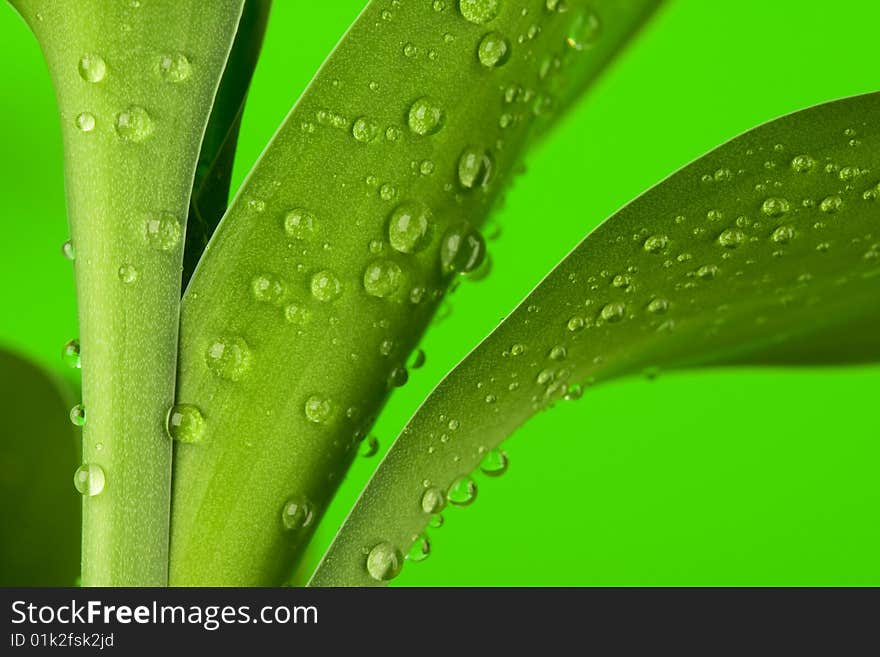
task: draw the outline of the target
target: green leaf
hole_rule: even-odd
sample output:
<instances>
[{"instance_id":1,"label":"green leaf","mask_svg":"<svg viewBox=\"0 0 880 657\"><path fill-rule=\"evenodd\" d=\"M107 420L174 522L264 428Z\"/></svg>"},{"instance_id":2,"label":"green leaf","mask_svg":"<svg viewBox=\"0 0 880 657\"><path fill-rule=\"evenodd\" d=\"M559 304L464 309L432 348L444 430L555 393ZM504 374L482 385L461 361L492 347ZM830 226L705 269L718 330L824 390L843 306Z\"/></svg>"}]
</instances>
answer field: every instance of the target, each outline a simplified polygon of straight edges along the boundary
<instances>
[{"instance_id":1,"label":"green leaf","mask_svg":"<svg viewBox=\"0 0 880 657\"><path fill-rule=\"evenodd\" d=\"M259 56L271 7L271 0L246 0L233 45L224 71L207 126L195 175L190 206L185 247L183 285L185 287L204 249L227 207L234 161L241 122L253 73Z\"/></svg>"},{"instance_id":2,"label":"green leaf","mask_svg":"<svg viewBox=\"0 0 880 657\"><path fill-rule=\"evenodd\" d=\"M201 443L176 446L170 576L172 584L264 585L282 582L302 550L362 439L393 387L406 379L404 364L452 277L440 262L465 270L477 263L484 247L476 231L518 165L523 150L606 64L658 4L652 1L606 3L597 15L586 1L503 2L371 2L332 54L282 126L237 195L207 249L183 300L178 401L198 408L206 423Z\"/></svg>"},{"instance_id":3,"label":"green leaf","mask_svg":"<svg viewBox=\"0 0 880 657\"><path fill-rule=\"evenodd\" d=\"M5 533L0 545L0 586L73 586L79 573L80 513L81 501L72 484L72 475L78 463L79 446L75 428L67 418L73 402L69 387L32 364L4 350L0 350L0 397L4 402L3 426L0 432L0 523Z\"/></svg>"},{"instance_id":4,"label":"green leaf","mask_svg":"<svg viewBox=\"0 0 880 657\"><path fill-rule=\"evenodd\" d=\"M75 268L83 377L83 401L88 417L84 430L83 461L94 472L92 491L83 506L83 581L85 585L164 585L167 581L171 463L171 446L163 426L174 395L183 238L193 177L203 135L244 1L164 0L140 3L81 0L74 3L45 0L14 0L13 4L31 26L44 53L58 100L65 154L65 174L71 237L76 253Z\"/></svg>"},{"instance_id":5,"label":"green leaf","mask_svg":"<svg viewBox=\"0 0 880 657\"><path fill-rule=\"evenodd\" d=\"M404 429L367 486L312 579L313 586L379 585L378 576L394 575L412 544L421 545L427 523L446 503L469 502L475 492L469 475L479 467L498 473L506 467L498 445L531 416L563 399L579 399L586 386L619 377L669 368L747 364L801 364L876 361L880 353L880 93L833 102L799 112L754 129L698 159L626 206L593 231L431 394Z\"/></svg>"}]
</instances>

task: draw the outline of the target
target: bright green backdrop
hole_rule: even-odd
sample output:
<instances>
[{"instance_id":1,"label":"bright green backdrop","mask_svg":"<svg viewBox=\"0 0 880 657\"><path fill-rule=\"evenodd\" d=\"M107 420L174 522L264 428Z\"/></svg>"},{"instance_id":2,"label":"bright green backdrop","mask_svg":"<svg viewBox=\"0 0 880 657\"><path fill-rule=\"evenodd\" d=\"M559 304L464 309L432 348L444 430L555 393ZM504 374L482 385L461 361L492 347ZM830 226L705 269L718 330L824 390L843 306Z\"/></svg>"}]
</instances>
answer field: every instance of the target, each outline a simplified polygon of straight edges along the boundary
<instances>
[{"instance_id":1,"label":"bright green backdrop","mask_svg":"<svg viewBox=\"0 0 880 657\"><path fill-rule=\"evenodd\" d=\"M501 479L480 478L477 504L448 512L445 527L432 531L433 551L427 562L408 565L395 583L406 585L473 585L880 584L880 488L877 483L880 449L877 408L880 367L852 369L730 372L665 375L654 381L626 381L591 390L582 400L536 418L509 443L510 471ZM486 281L464 285L451 299L451 314L434 325L424 343L429 361L393 399L375 431L384 449L428 390L595 224L652 184L719 143L763 121L825 100L876 90L878 83L876 43L880 6L875 0L824 2L745 0L735 3L673 0L555 133L528 160L528 174L519 180L496 218L503 234L490 245L495 269ZM3 303L0 319L0 344L58 370L60 346L77 332L71 267L59 251L66 234L59 128L49 81L35 41L11 9L0 5L0 46L4 158L0 158L5 242L0 267ZM236 180L240 180L325 56L364 3L358 0L315 2L276 0L262 61L256 74L246 116ZM307 565L313 564L377 461L373 458L358 462L330 510Z\"/></svg>"}]
</instances>

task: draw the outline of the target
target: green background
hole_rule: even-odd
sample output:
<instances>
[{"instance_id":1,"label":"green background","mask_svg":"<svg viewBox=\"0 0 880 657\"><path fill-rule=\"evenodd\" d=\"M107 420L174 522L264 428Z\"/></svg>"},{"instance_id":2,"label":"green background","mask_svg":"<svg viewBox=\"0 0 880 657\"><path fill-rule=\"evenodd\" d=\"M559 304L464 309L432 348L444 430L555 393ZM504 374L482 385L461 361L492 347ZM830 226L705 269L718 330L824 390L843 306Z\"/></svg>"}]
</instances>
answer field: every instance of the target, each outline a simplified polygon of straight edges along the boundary
<instances>
[{"instance_id":1,"label":"green background","mask_svg":"<svg viewBox=\"0 0 880 657\"><path fill-rule=\"evenodd\" d=\"M507 444L510 471L499 479L478 478L479 496L473 507L448 511L445 526L431 533L433 552L426 562L407 565L395 585L687 585L880 584L877 466L880 462L877 410L880 366L851 369L758 370L668 374L654 381L630 380L591 389L578 404L566 404L534 419ZM872 0L826 3L797 0L751 0L732 3L677 0L664 9L547 141L528 157L528 174L520 179L495 217L503 234L489 245L495 268L488 280L463 285L450 300L451 313L432 327L423 345L429 360L394 397L375 430L383 450L428 391L593 226L636 195L703 152L761 122L825 100L876 90L879 4ZM50 83L36 43L12 9L0 6L0 46L4 155L0 161L4 208L0 344L60 372L60 346L77 332L72 269L59 251L66 234L60 134ZM357 0L325 2L277 0L245 118L235 181L240 181L321 62L364 3ZM314 565L378 459L359 459L329 511L302 570ZM1 429L4 439L40 441L44 436L13 435Z\"/></svg>"}]
</instances>

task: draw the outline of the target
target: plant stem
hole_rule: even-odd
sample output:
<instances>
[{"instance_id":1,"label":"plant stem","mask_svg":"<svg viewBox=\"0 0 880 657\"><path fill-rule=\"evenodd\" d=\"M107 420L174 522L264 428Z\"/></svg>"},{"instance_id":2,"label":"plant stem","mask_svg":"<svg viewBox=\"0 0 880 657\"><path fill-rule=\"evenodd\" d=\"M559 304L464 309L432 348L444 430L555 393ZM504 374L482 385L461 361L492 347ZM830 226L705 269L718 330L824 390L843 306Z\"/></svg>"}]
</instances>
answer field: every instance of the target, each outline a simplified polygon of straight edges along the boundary
<instances>
[{"instance_id":1,"label":"plant stem","mask_svg":"<svg viewBox=\"0 0 880 657\"><path fill-rule=\"evenodd\" d=\"M91 467L89 481L81 480L78 487L87 491L83 501L83 584L87 586L154 586L166 584L172 448L163 426L174 396L183 238L194 171L205 126L241 12L243 0L133 2L14 0L14 5L30 25L42 47L56 91L62 125L69 221L76 254L75 269L78 302L84 405L87 417L83 439L83 462Z\"/></svg>"}]
</instances>

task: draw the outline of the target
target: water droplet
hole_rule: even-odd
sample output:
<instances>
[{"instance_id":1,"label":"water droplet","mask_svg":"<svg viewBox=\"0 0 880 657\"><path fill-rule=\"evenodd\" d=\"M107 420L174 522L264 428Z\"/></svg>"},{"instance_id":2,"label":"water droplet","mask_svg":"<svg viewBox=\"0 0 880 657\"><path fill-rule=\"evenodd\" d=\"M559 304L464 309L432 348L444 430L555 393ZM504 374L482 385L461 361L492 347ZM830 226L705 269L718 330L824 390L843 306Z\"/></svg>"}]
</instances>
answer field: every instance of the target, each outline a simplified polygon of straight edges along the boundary
<instances>
[{"instance_id":1,"label":"water droplet","mask_svg":"<svg viewBox=\"0 0 880 657\"><path fill-rule=\"evenodd\" d=\"M387 382L389 388L395 388L404 386L408 380L408 373L405 367L394 367L389 374Z\"/></svg>"},{"instance_id":2,"label":"water droplet","mask_svg":"<svg viewBox=\"0 0 880 657\"><path fill-rule=\"evenodd\" d=\"M76 255L74 246L71 240L66 240L62 246L62 253L65 258L71 262L75 260Z\"/></svg>"},{"instance_id":3,"label":"water droplet","mask_svg":"<svg viewBox=\"0 0 880 657\"><path fill-rule=\"evenodd\" d=\"M360 456L366 458L370 458L376 455L379 450L379 442L376 436L370 435L362 441L359 451Z\"/></svg>"},{"instance_id":4,"label":"water droplet","mask_svg":"<svg viewBox=\"0 0 880 657\"><path fill-rule=\"evenodd\" d=\"M699 268L696 273L697 277L703 280L713 280L717 277L719 270L716 265L704 265Z\"/></svg>"},{"instance_id":5,"label":"water droplet","mask_svg":"<svg viewBox=\"0 0 880 657\"><path fill-rule=\"evenodd\" d=\"M468 146L461 154L458 164L458 176L461 186L468 190L487 187L491 180L494 166L491 154L485 149L474 146Z\"/></svg>"},{"instance_id":6,"label":"water droplet","mask_svg":"<svg viewBox=\"0 0 880 657\"><path fill-rule=\"evenodd\" d=\"M191 444L200 443L205 437L206 421L202 413L196 406L188 404L177 404L170 408L166 418L166 433L171 439L181 443Z\"/></svg>"},{"instance_id":7,"label":"water droplet","mask_svg":"<svg viewBox=\"0 0 880 657\"><path fill-rule=\"evenodd\" d=\"M388 228L389 242L394 249L403 253L414 253L422 250L429 244L432 215L431 211L426 205L416 202L407 202L397 207L390 216Z\"/></svg>"},{"instance_id":8,"label":"water droplet","mask_svg":"<svg viewBox=\"0 0 880 657\"><path fill-rule=\"evenodd\" d=\"M250 365L251 357L250 348L243 338L237 337L222 337L217 339L208 346L205 353L206 364L213 373L221 378L231 381L238 381L245 375Z\"/></svg>"},{"instance_id":9,"label":"water droplet","mask_svg":"<svg viewBox=\"0 0 880 657\"><path fill-rule=\"evenodd\" d=\"M305 498L299 497L293 497L287 500L282 510L281 518L283 526L286 530L295 531L308 527L312 524L314 517L314 512L312 506Z\"/></svg>"},{"instance_id":10,"label":"water droplet","mask_svg":"<svg viewBox=\"0 0 880 657\"><path fill-rule=\"evenodd\" d=\"M552 348L549 354L549 358L552 360L559 361L565 360L567 356L567 350L564 346L558 345Z\"/></svg>"},{"instance_id":11,"label":"water droplet","mask_svg":"<svg viewBox=\"0 0 880 657\"><path fill-rule=\"evenodd\" d=\"M625 316L626 307L624 303L620 302L613 302L604 306L600 312L601 319L609 323L615 323L621 321Z\"/></svg>"},{"instance_id":12,"label":"water droplet","mask_svg":"<svg viewBox=\"0 0 880 657\"><path fill-rule=\"evenodd\" d=\"M486 34L482 39L478 47L478 58L481 64L488 68L492 68L501 66L505 64L509 58L510 52L510 45L506 38L498 32L493 31Z\"/></svg>"},{"instance_id":13,"label":"water droplet","mask_svg":"<svg viewBox=\"0 0 880 657\"><path fill-rule=\"evenodd\" d=\"M315 299L322 302L329 302L338 298L342 292L342 283L333 273L327 270L323 270L316 273L312 276L310 284L311 292Z\"/></svg>"},{"instance_id":14,"label":"water droplet","mask_svg":"<svg viewBox=\"0 0 880 657\"><path fill-rule=\"evenodd\" d=\"M648 237L644 243L644 250L649 253L656 254L663 252L667 248L669 241L667 236L663 235L653 235L655 236Z\"/></svg>"},{"instance_id":15,"label":"water droplet","mask_svg":"<svg viewBox=\"0 0 880 657\"><path fill-rule=\"evenodd\" d=\"M407 561L418 562L424 561L430 554L431 547L430 545L430 541L426 534L422 533L415 537L412 545L406 557Z\"/></svg>"},{"instance_id":16,"label":"water droplet","mask_svg":"<svg viewBox=\"0 0 880 657\"><path fill-rule=\"evenodd\" d=\"M815 165L815 160L808 155L798 155L793 158L791 162L791 169L797 173L805 173L811 171Z\"/></svg>"},{"instance_id":17,"label":"water droplet","mask_svg":"<svg viewBox=\"0 0 880 657\"><path fill-rule=\"evenodd\" d=\"M501 0L459 0L459 10L463 17L470 22L477 24L484 24L496 18L500 11L501 5Z\"/></svg>"},{"instance_id":18,"label":"water droplet","mask_svg":"<svg viewBox=\"0 0 880 657\"><path fill-rule=\"evenodd\" d=\"M769 197L762 203L761 210L764 214L770 217L777 218L787 214L791 209L789 201L786 199L778 197Z\"/></svg>"},{"instance_id":19,"label":"water droplet","mask_svg":"<svg viewBox=\"0 0 880 657\"><path fill-rule=\"evenodd\" d=\"M648 304L647 309L651 314L664 314L668 311L669 307L669 301L663 298L655 298Z\"/></svg>"},{"instance_id":20,"label":"water droplet","mask_svg":"<svg viewBox=\"0 0 880 657\"><path fill-rule=\"evenodd\" d=\"M843 204L841 197L836 195L825 197L820 204L820 210L825 213L829 214L833 214L839 211Z\"/></svg>"},{"instance_id":21,"label":"water droplet","mask_svg":"<svg viewBox=\"0 0 880 657\"><path fill-rule=\"evenodd\" d=\"M584 328L585 324L584 319L577 316L572 316L567 323L567 327L569 331L574 332L580 331Z\"/></svg>"},{"instance_id":22,"label":"water droplet","mask_svg":"<svg viewBox=\"0 0 880 657\"><path fill-rule=\"evenodd\" d=\"M286 287L283 281L278 277L272 274L262 274L255 277L251 283L251 290L254 298L257 302L270 304L276 306L280 306L283 302L286 292Z\"/></svg>"},{"instance_id":23,"label":"water droplet","mask_svg":"<svg viewBox=\"0 0 880 657\"><path fill-rule=\"evenodd\" d=\"M443 111L437 103L428 97L424 97L415 101L410 108L408 116L408 124L411 130L417 135L424 136L435 134L442 128L445 117Z\"/></svg>"},{"instance_id":24,"label":"water droplet","mask_svg":"<svg viewBox=\"0 0 880 657\"><path fill-rule=\"evenodd\" d=\"M477 488L476 484L470 476L463 476L456 479L452 484L447 492L447 498L450 503L457 506L467 506L475 501L477 493Z\"/></svg>"},{"instance_id":25,"label":"water droplet","mask_svg":"<svg viewBox=\"0 0 880 657\"><path fill-rule=\"evenodd\" d=\"M67 366L73 369L79 369L81 366L80 344L78 339L72 339L65 344L62 351L62 360Z\"/></svg>"},{"instance_id":26,"label":"water droplet","mask_svg":"<svg viewBox=\"0 0 880 657\"><path fill-rule=\"evenodd\" d=\"M107 71L107 66L105 61L101 56L93 54L85 54L80 59L78 65L78 70L81 78L87 82L96 83L103 80Z\"/></svg>"},{"instance_id":27,"label":"water droplet","mask_svg":"<svg viewBox=\"0 0 880 657\"><path fill-rule=\"evenodd\" d=\"M402 269L394 261L383 259L374 261L367 265L363 277L364 290L370 295L381 298L387 297L399 290L403 277Z\"/></svg>"},{"instance_id":28,"label":"water droplet","mask_svg":"<svg viewBox=\"0 0 880 657\"><path fill-rule=\"evenodd\" d=\"M312 395L305 401L305 414L307 419L312 423L321 424L327 423L331 418L333 414L333 404L329 399L316 395Z\"/></svg>"},{"instance_id":29,"label":"water droplet","mask_svg":"<svg viewBox=\"0 0 880 657\"><path fill-rule=\"evenodd\" d=\"M162 213L161 215L148 217L145 222L144 227L144 233L147 243L153 248L160 251L170 251L176 248L181 240L181 235L182 231L180 222L173 215L166 213Z\"/></svg>"},{"instance_id":30,"label":"water droplet","mask_svg":"<svg viewBox=\"0 0 880 657\"><path fill-rule=\"evenodd\" d=\"M734 249L740 246L745 241L746 237L742 231L738 229L727 229L721 233L718 239L719 244L724 247L730 249Z\"/></svg>"},{"instance_id":31,"label":"water droplet","mask_svg":"<svg viewBox=\"0 0 880 657\"><path fill-rule=\"evenodd\" d=\"M119 113L116 117L115 127L117 135L123 140L136 143L141 142L148 138L152 133L154 128L152 119L145 109L137 106L132 106Z\"/></svg>"},{"instance_id":32,"label":"water droplet","mask_svg":"<svg viewBox=\"0 0 880 657\"><path fill-rule=\"evenodd\" d=\"M318 225L316 218L313 214L302 208L295 208L286 213L284 220L284 228L286 233L290 238L304 240L308 240L314 237L317 231Z\"/></svg>"},{"instance_id":33,"label":"water droplet","mask_svg":"<svg viewBox=\"0 0 880 657\"><path fill-rule=\"evenodd\" d=\"M119 279L123 284L130 284L135 282L138 277L138 270L133 265L125 264L119 267L117 274Z\"/></svg>"},{"instance_id":34,"label":"water droplet","mask_svg":"<svg viewBox=\"0 0 880 657\"><path fill-rule=\"evenodd\" d=\"M76 116L75 123L76 127L81 131L86 133L90 132L95 128L96 122L94 115L89 112L83 112Z\"/></svg>"},{"instance_id":35,"label":"water droplet","mask_svg":"<svg viewBox=\"0 0 880 657\"><path fill-rule=\"evenodd\" d=\"M479 232L467 223L460 223L449 228L443 237L441 244L441 264L444 272L464 274L473 271L479 267L486 253L485 243Z\"/></svg>"},{"instance_id":36,"label":"water droplet","mask_svg":"<svg viewBox=\"0 0 880 657\"><path fill-rule=\"evenodd\" d=\"M421 499L421 507L425 514L439 514L445 507L446 503L446 498L442 490L436 487L430 487L425 490Z\"/></svg>"},{"instance_id":37,"label":"water droplet","mask_svg":"<svg viewBox=\"0 0 880 657\"><path fill-rule=\"evenodd\" d=\"M597 13L590 9L584 7L576 16L572 22L568 32L566 43L576 50L583 50L591 47L595 45L601 35L601 22Z\"/></svg>"},{"instance_id":38,"label":"water droplet","mask_svg":"<svg viewBox=\"0 0 880 657\"><path fill-rule=\"evenodd\" d=\"M367 557L366 564L367 571L372 578L378 581L389 581L398 575L402 567L403 559L401 552L395 547L389 543L383 542L374 546L370 551Z\"/></svg>"},{"instance_id":39,"label":"water droplet","mask_svg":"<svg viewBox=\"0 0 880 657\"><path fill-rule=\"evenodd\" d=\"M366 117L361 117L355 120L352 129L352 135L358 142L365 143L369 143L374 141L378 138L380 130L378 125L374 122Z\"/></svg>"},{"instance_id":40,"label":"water droplet","mask_svg":"<svg viewBox=\"0 0 880 657\"><path fill-rule=\"evenodd\" d=\"M419 348L414 351L411 357L409 367L412 369L419 369L425 364L426 360L426 356L425 351Z\"/></svg>"},{"instance_id":41,"label":"water droplet","mask_svg":"<svg viewBox=\"0 0 880 657\"><path fill-rule=\"evenodd\" d=\"M192 69L189 59L182 53L161 55L158 64L158 70L161 77L166 81L173 83L183 82L190 77Z\"/></svg>"},{"instance_id":42,"label":"water droplet","mask_svg":"<svg viewBox=\"0 0 880 657\"><path fill-rule=\"evenodd\" d=\"M779 244L785 244L789 242L793 239L795 232L793 227L785 225L775 229L771 236L772 241Z\"/></svg>"},{"instance_id":43,"label":"water droplet","mask_svg":"<svg viewBox=\"0 0 880 657\"><path fill-rule=\"evenodd\" d=\"M508 457L505 451L495 448L488 451L480 463L480 470L486 475L494 477L504 474L508 468Z\"/></svg>"},{"instance_id":44,"label":"water droplet","mask_svg":"<svg viewBox=\"0 0 880 657\"><path fill-rule=\"evenodd\" d=\"M81 403L74 406L69 413L70 420L72 424L78 427L84 426L86 421L86 412L84 407Z\"/></svg>"},{"instance_id":45,"label":"water droplet","mask_svg":"<svg viewBox=\"0 0 880 657\"><path fill-rule=\"evenodd\" d=\"M300 303L291 303L285 307L285 319L290 323L299 326L305 326L311 321L311 313L310 309Z\"/></svg>"},{"instance_id":46,"label":"water droplet","mask_svg":"<svg viewBox=\"0 0 880 657\"><path fill-rule=\"evenodd\" d=\"M74 485L76 489L81 495L91 497L98 495L102 492L105 486L105 474L102 468L96 464L83 464L75 471L74 478Z\"/></svg>"}]
</instances>

